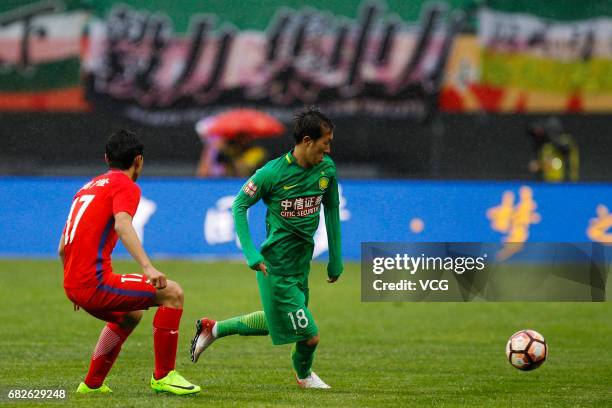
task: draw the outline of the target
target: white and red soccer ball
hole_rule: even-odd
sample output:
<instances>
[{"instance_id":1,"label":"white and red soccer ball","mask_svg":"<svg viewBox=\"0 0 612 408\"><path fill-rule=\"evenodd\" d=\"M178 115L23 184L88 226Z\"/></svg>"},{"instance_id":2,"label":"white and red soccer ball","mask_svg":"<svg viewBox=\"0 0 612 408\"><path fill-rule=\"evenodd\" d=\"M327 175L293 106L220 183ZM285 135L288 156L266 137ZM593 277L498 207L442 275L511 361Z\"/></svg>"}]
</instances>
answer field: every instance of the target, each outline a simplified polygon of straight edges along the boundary
<instances>
[{"instance_id":1,"label":"white and red soccer ball","mask_svg":"<svg viewBox=\"0 0 612 408\"><path fill-rule=\"evenodd\" d=\"M548 347L544 338L541 334L533 330L521 330L513 334L508 341L506 348L506 354L510 364L519 369L525 371L536 369L544 363L547 357L548 351Z\"/></svg>"}]
</instances>

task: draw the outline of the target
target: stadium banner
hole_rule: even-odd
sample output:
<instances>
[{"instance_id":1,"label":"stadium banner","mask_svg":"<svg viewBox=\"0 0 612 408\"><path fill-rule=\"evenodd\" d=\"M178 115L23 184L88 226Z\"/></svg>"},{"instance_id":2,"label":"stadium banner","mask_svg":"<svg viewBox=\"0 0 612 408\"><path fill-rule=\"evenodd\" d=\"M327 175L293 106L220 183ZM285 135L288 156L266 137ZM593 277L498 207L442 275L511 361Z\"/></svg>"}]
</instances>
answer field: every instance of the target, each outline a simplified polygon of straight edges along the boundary
<instances>
[{"instance_id":1,"label":"stadium banner","mask_svg":"<svg viewBox=\"0 0 612 408\"><path fill-rule=\"evenodd\" d=\"M457 38L455 47L450 56L440 97L440 110L454 112L465 112L482 110L493 112L552 112L565 113L588 112L612 112L612 49L609 44L612 40L612 18L594 15L582 20L551 20L529 14L481 8L477 17L478 37L463 35Z\"/></svg>"},{"instance_id":2,"label":"stadium banner","mask_svg":"<svg viewBox=\"0 0 612 408\"><path fill-rule=\"evenodd\" d=\"M405 2L394 0L371 2L313 2L306 8L300 0L270 0L262 4L237 7L231 2L165 1L12 0L0 5L0 111L88 111L91 107L116 112L145 124L171 126L194 122L204 116L239 106L258 106L285 120L295 107L314 103L334 116L366 115L371 117L421 119L438 109L448 112L612 112L612 52L609 46L612 30L612 19L606 1L597 0L588 8L562 4L548 5L500 0L490 2L467 22L463 10L475 6L458 0ZM477 31L477 35L460 33L466 23ZM565 20L551 20L537 15L554 15ZM518 12L527 7L533 14Z\"/></svg>"},{"instance_id":3,"label":"stadium banner","mask_svg":"<svg viewBox=\"0 0 612 408\"><path fill-rule=\"evenodd\" d=\"M510 259L502 255L508 246L500 243L362 243L361 286L362 301L573 301L606 301L606 288L609 272L608 266L612 257L612 246L599 243L518 243L508 245L521 247Z\"/></svg>"},{"instance_id":4,"label":"stadium banner","mask_svg":"<svg viewBox=\"0 0 612 408\"><path fill-rule=\"evenodd\" d=\"M463 24L465 13L448 14L444 2L424 5L419 22L409 22L386 8L385 2L322 4L325 8L304 7L302 2L285 2L285 6L267 7L255 14L268 13L265 25L254 28L237 27L228 17L236 11L217 14L199 2L182 1L181 14L190 16L189 28L184 34L174 29L173 11L154 7L158 2L151 2L146 9L137 9L124 4L101 1L109 6L100 10L96 20L89 25L87 45L83 61L86 94L96 109L108 109L142 123L159 126L170 126L196 122L203 117L230 108L251 106L266 110L281 119L289 119L296 107L315 104L328 114L337 117L361 114L372 117L424 119L435 106L445 65L456 34Z\"/></svg>"},{"instance_id":5,"label":"stadium banner","mask_svg":"<svg viewBox=\"0 0 612 408\"><path fill-rule=\"evenodd\" d=\"M347 260L361 260L361 242L489 242L502 244L495 256L501 260L510 260L522 251L523 242L596 242L612 245L612 184L528 184L489 182L379 181L345 180L340 183L340 215L342 226L343 257ZM154 257L199 258L243 258L235 233L231 210L234 196L243 185L244 180L158 179L142 178L139 182L143 195L134 222L146 250ZM89 180L82 178L36 178L2 177L0 181L0 213L5 214L0 221L0 257L56 257L57 244L75 192ZM248 211L254 242L261 243L265 237L265 206L260 202ZM315 236L314 258L327 257L326 223L322 222ZM118 248L117 255L128 256L124 248Z\"/></svg>"},{"instance_id":6,"label":"stadium banner","mask_svg":"<svg viewBox=\"0 0 612 408\"><path fill-rule=\"evenodd\" d=\"M83 111L88 108L80 84L80 54L82 35L89 15L80 0L47 0L31 1L32 0L0 2L0 110L23 111Z\"/></svg>"}]
</instances>

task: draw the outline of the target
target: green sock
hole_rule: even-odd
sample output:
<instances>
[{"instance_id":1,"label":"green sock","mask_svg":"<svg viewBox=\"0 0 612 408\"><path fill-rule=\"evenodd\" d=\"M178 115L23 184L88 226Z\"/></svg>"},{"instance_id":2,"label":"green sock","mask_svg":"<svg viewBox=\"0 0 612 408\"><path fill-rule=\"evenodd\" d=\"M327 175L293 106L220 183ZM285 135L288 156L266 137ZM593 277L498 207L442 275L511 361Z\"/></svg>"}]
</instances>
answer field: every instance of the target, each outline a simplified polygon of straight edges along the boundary
<instances>
[{"instance_id":1,"label":"green sock","mask_svg":"<svg viewBox=\"0 0 612 408\"><path fill-rule=\"evenodd\" d=\"M298 378L302 379L308 377L311 373L311 369L315 354L316 346L312 347L306 345L302 343L295 343L295 345L292 354L293 367L297 374Z\"/></svg>"},{"instance_id":2,"label":"green sock","mask_svg":"<svg viewBox=\"0 0 612 408\"><path fill-rule=\"evenodd\" d=\"M231 335L238 334L244 336L261 336L269 334L265 318L265 315L263 311L258 311L249 314L240 316L217 322L217 337L219 338Z\"/></svg>"}]
</instances>

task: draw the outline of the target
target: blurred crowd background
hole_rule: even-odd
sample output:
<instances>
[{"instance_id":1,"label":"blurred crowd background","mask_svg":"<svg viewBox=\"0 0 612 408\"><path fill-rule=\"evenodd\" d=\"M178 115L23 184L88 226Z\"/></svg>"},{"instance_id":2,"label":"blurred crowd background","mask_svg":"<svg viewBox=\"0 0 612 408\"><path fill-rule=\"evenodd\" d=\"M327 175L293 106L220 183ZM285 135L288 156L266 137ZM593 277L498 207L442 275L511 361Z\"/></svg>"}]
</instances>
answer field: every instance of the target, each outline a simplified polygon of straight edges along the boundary
<instances>
[{"instance_id":1,"label":"blurred crowd background","mask_svg":"<svg viewBox=\"0 0 612 408\"><path fill-rule=\"evenodd\" d=\"M545 180L550 182L605 181L612 180L612 4L607 0L549 2L541 0L348 1L286 1L108 0L7 0L0 2L0 175L92 175L104 169L103 144L109 134L120 127L136 131L146 143L146 176L244 177L266 160L291 149L291 118L294 111L313 104L330 116L337 124L333 152L342 178ZM262 117L243 117L245 108ZM269 121L257 128L260 119Z\"/></svg>"}]
</instances>

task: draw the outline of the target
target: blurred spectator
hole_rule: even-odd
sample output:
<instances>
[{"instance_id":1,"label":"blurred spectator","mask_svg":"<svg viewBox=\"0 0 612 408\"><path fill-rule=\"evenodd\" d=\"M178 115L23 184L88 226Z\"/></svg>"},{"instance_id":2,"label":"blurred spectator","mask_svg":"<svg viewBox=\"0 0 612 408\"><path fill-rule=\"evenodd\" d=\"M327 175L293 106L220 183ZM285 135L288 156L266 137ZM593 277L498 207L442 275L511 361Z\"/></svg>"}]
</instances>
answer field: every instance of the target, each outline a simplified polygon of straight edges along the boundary
<instances>
[{"instance_id":1,"label":"blurred spectator","mask_svg":"<svg viewBox=\"0 0 612 408\"><path fill-rule=\"evenodd\" d=\"M196 173L197 177L248 177L258 168L262 165L267 155L265 150L261 147L252 145L252 137L246 134L239 134L229 139L223 136L210 134L208 130L215 118L204 118L196 124L196 130L203 144L202 150Z\"/></svg>"},{"instance_id":2,"label":"blurred spectator","mask_svg":"<svg viewBox=\"0 0 612 408\"><path fill-rule=\"evenodd\" d=\"M529 167L530 171L536 174L541 181L551 182L578 181L579 177L579 152L578 147L571 135L565 132L559 119L555 117L550 118L540 121L534 123L529 126L528 132L532 140L536 158L529 163Z\"/></svg>"},{"instance_id":3,"label":"blurred spectator","mask_svg":"<svg viewBox=\"0 0 612 408\"><path fill-rule=\"evenodd\" d=\"M251 145L248 136L240 136L230 140L225 139L214 135L210 136L205 135L201 138L203 146L197 170L197 177L247 177L253 174L254 170L261 166L266 157L266 151L261 147Z\"/></svg>"}]
</instances>

